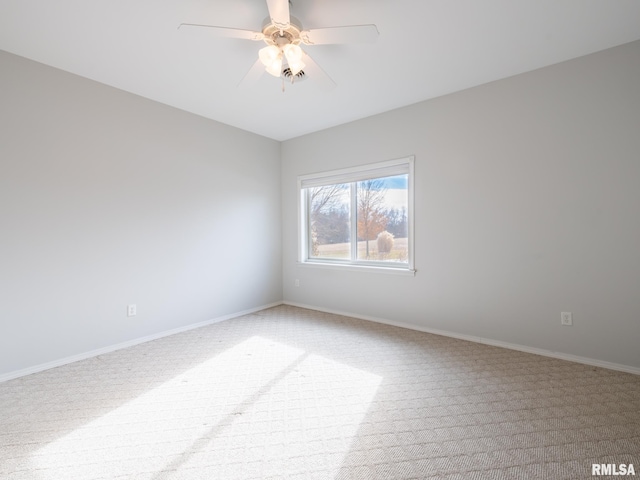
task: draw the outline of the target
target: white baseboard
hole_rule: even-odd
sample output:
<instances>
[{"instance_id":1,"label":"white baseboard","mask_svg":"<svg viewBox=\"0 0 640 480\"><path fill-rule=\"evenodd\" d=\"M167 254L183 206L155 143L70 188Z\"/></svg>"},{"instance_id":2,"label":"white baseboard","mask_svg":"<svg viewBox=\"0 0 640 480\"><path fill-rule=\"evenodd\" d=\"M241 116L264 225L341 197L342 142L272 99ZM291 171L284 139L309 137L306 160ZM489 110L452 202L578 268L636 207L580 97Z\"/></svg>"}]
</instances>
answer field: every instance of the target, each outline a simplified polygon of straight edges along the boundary
<instances>
[{"instance_id":1,"label":"white baseboard","mask_svg":"<svg viewBox=\"0 0 640 480\"><path fill-rule=\"evenodd\" d=\"M281 305L282 301L273 303L234 313L197 323L157 333L109 346L56 360L0 375L0 383L67 364L86 359L125 348L186 331L205 326L217 323L249 314L269 308Z\"/></svg>"},{"instance_id":2,"label":"white baseboard","mask_svg":"<svg viewBox=\"0 0 640 480\"><path fill-rule=\"evenodd\" d=\"M284 304L292 306L350 317L409 329L424 332L520 351L609 369L633 374L640 375L640 368L578 356L505 342L442 330L429 328L409 323L393 321L376 317L341 311L310 305L286 301L281 301L226 315L194 324L176 328L90 351L0 375L0 383L10 380L78 361L90 358L171 335L228 320Z\"/></svg>"},{"instance_id":3,"label":"white baseboard","mask_svg":"<svg viewBox=\"0 0 640 480\"><path fill-rule=\"evenodd\" d=\"M640 375L640 368L626 365L620 364L563 353L557 352L490 339L430 328L403 322L398 322L380 318L348 312L339 311L315 306L286 301L281 302L287 305L356 318L360 319L404 328L469 341L545 356L574 362L628 373Z\"/></svg>"}]
</instances>

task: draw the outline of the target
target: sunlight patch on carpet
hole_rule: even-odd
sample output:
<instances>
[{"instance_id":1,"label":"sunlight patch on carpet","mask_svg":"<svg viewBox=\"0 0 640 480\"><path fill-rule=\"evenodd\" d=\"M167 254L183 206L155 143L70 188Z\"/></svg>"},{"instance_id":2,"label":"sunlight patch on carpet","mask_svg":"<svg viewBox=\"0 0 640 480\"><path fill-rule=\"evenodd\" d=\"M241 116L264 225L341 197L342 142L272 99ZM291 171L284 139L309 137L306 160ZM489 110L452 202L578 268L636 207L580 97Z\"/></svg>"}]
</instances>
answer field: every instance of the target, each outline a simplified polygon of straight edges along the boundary
<instances>
[{"instance_id":1,"label":"sunlight patch on carpet","mask_svg":"<svg viewBox=\"0 0 640 480\"><path fill-rule=\"evenodd\" d=\"M337 473L381 382L381 377L316 354L258 336L254 336L133 399L99 418L95 418L33 453L31 459L33 470L41 479L58 478L72 479L132 477L153 480L177 478L236 478L282 474L287 471L323 471L328 474Z\"/></svg>"}]
</instances>

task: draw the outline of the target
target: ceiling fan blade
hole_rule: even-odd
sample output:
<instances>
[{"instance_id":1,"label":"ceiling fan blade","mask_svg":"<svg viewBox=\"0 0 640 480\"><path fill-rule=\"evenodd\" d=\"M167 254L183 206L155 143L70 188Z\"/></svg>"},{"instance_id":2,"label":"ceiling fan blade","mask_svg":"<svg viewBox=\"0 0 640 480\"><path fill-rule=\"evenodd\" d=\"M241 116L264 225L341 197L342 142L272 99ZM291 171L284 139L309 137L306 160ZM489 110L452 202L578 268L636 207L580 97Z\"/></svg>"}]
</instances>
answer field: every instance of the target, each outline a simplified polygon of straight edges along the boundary
<instances>
[{"instance_id":1,"label":"ceiling fan blade","mask_svg":"<svg viewBox=\"0 0 640 480\"><path fill-rule=\"evenodd\" d=\"M336 44L355 43L373 43L377 40L379 33L376 25L370 24L365 25L360 25L333 27L307 30L301 32L301 39L304 44L309 45Z\"/></svg>"},{"instance_id":2,"label":"ceiling fan blade","mask_svg":"<svg viewBox=\"0 0 640 480\"><path fill-rule=\"evenodd\" d=\"M328 91L333 89L336 87L336 83L329 76L304 50L302 57L305 65L304 72L308 75L309 81L313 81L321 90Z\"/></svg>"},{"instance_id":3,"label":"ceiling fan blade","mask_svg":"<svg viewBox=\"0 0 640 480\"><path fill-rule=\"evenodd\" d=\"M183 23L179 25L178 29L204 28L213 35L217 37L244 39L257 41L265 39L263 33L254 31L220 26L196 24Z\"/></svg>"},{"instance_id":4,"label":"ceiling fan blade","mask_svg":"<svg viewBox=\"0 0 640 480\"><path fill-rule=\"evenodd\" d=\"M280 28L285 29L289 27L290 23L289 0L266 0L269 13L271 21L276 27Z\"/></svg>"},{"instance_id":5,"label":"ceiling fan blade","mask_svg":"<svg viewBox=\"0 0 640 480\"><path fill-rule=\"evenodd\" d=\"M265 72L265 68L260 59L258 59L249 70L238 84L237 87L246 87L254 85L262 76Z\"/></svg>"}]
</instances>

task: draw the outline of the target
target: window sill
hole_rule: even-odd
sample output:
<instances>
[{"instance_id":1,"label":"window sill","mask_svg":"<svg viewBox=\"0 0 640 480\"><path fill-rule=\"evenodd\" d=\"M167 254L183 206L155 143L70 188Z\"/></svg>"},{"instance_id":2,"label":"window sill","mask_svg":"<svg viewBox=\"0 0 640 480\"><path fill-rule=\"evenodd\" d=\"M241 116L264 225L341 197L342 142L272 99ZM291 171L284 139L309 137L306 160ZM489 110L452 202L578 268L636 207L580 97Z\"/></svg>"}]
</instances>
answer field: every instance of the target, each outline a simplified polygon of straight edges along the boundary
<instances>
[{"instance_id":1,"label":"window sill","mask_svg":"<svg viewBox=\"0 0 640 480\"><path fill-rule=\"evenodd\" d=\"M415 276L417 270L413 269L396 267L386 267L367 265L346 264L310 261L304 262L297 261L297 265L305 268L309 267L313 268L328 269L343 270L361 272L377 273L397 275Z\"/></svg>"}]
</instances>

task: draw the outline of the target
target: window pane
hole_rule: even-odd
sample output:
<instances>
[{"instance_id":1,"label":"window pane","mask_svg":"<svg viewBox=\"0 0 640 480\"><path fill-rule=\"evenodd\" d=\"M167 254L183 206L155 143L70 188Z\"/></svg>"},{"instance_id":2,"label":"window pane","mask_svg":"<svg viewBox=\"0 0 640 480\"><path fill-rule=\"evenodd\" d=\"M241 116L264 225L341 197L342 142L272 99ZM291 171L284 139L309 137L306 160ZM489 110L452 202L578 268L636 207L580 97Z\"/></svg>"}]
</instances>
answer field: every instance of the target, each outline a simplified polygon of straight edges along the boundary
<instances>
[{"instance_id":1,"label":"window pane","mask_svg":"<svg viewBox=\"0 0 640 480\"><path fill-rule=\"evenodd\" d=\"M408 232L407 214L408 210L408 174L394 176L365 180L357 182L356 190L357 212L357 233L358 239L357 260L408 263L408 246L407 242Z\"/></svg>"},{"instance_id":2,"label":"window pane","mask_svg":"<svg viewBox=\"0 0 640 480\"><path fill-rule=\"evenodd\" d=\"M311 188L307 189L308 195L310 233L309 258L350 259L350 184L337 184Z\"/></svg>"}]
</instances>

